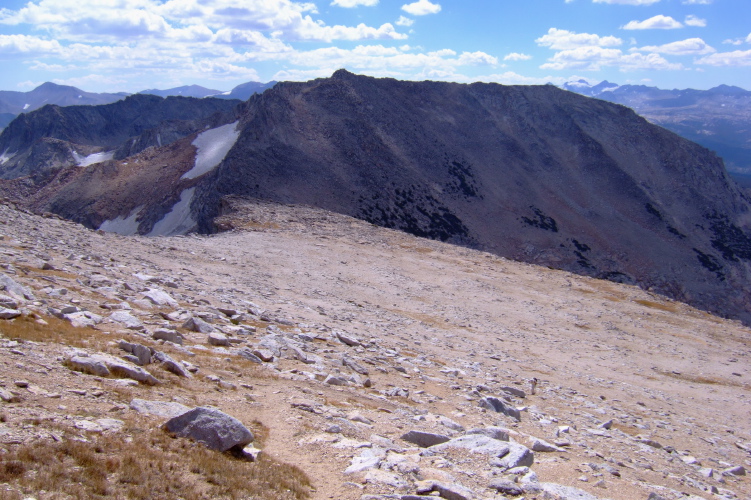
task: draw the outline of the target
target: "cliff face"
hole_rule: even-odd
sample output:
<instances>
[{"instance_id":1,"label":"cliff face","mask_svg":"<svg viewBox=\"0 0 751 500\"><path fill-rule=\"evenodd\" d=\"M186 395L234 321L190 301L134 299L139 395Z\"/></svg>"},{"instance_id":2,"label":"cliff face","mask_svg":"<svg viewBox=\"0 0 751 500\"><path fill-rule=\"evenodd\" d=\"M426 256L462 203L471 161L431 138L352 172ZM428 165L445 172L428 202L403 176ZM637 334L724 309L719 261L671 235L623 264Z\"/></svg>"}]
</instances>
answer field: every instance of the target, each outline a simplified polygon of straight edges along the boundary
<instances>
[{"instance_id":1,"label":"cliff face","mask_svg":"<svg viewBox=\"0 0 751 500\"><path fill-rule=\"evenodd\" d=\"M545 86L532 87L399 81L356 76L341 70L331 78L302 83L283 83L241 105L231 141L217 128L217 141L228 147L210 162L195 159L204 133L188 137L152 154L88 168L64 179L58 177L30 198L33 209L54 211L92 226L116 219L115 227L132 232L159 234L191 227L211 233L224 196L241 195L320 207L421 236L483 249L502 256L640 286L751 324L751 250L749 202L728 177L720 159L706 149L647 122L628 108ZM201 163L205 167L198 176L185 176Z\"/></svg>"}]
</instances>

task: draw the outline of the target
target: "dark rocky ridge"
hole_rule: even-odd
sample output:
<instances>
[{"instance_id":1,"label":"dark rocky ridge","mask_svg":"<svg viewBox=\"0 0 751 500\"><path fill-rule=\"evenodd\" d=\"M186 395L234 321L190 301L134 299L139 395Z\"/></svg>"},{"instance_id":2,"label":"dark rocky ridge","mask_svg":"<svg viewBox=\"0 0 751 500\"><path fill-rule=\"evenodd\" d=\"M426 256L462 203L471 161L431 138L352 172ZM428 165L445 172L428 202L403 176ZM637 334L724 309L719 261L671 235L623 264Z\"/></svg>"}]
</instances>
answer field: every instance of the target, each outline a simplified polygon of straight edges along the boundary
<instances>
[{"instance_id":1,"label":"dark rocky ridge","mask_svg":"<svg viewBox=\"0 0 751 500\"><path fill-rule=\"evenodd\" d=\"M14 156L0 164L0 178L10 179L30 174L39 175L42 171L76 165L73 151L84 155L107 150L115 150L114 158L123 158L139 152L149 147L166 145L206 127L226 121L232 114L239 101L231 100L173 97L163 98L151 95L133 95L115 103L99 106L67 106L47 105L33 112L22 114L10 123L0 136L0 153Z\"/></svg>"},{"instance_id":2,"label":"dark rocky ridge","mask_svg":"<svg viewBox=\"0 0 751 500\"><path fill-rule=\"evenodd\" d=\"M133 171L133 161L97 165L61 177L26 204L35 210L52 211L94 227L117 216L126 217L140 206L138 231L147 234L187 188L196 188L189 208L199 231L212 232L225 195L239 195L318 207L423 236L481 249L507 257L639 286L751 324L749 201L727 175L721 160L708 150L644 120L628 108L546 86L535 87L400 81L357 76L339 70L332 78L300 83L282 83L240 105L241 136L217 168L195 179L180 179L191 166L177 150L190 150L193 135L173 144L170 154L157 153L155 163L141 162ZM153 178L155 166L170 183L147 197L140 188L148 171ZM123 196L128 190L142 194L135 201ZM170 156L182 158L170 164Z\"/></svg>"}]
</instances>

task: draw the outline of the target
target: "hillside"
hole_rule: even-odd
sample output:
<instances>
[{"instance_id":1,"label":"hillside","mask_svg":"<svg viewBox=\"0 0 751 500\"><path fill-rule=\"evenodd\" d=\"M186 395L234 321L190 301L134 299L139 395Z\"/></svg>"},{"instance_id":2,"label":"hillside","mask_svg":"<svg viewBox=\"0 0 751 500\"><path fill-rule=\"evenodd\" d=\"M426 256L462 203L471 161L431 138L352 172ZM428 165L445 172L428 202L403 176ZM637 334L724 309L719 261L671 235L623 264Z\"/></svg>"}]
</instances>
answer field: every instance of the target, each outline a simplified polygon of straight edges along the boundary
<instances>
[{"instance_id":1,"label":"hillside","mask_svg":"<svg viewBox=\"0 0 751 500\"><path fill-rule=\"evenodd\" d=\"M342 70L330 78L300 83L281 83L240 105L235 113L210 129L124 159L58 173L40 185L20 178L0 186L1 190L37 212L49 211L92 227L130 234L166 235L190 231L213 232L225 196L236 195L314 206L420 236L486 251L509 258L638 286L719 314L751 322L751 240L749 199L726 174L721 160L707 149L651 124L627 108L547 86L512 86L401 81L357 76Z\"/></svg>"},{"instance_id":2,"label":"hillside","mask_svg":"<svg viewBox=\"0 0 751 500\"><path fill-rule=\"evenodd\" d=\"M413 499L432 491L446 499L496 499L500 498L612 500L750 498L751 490L745 471L751 463L749 420L749 329L633 287L511 261L489 254L415 237L316 209L232 199L219 223L236 230L208 236L146 238L91 231L70 222L30 215L0 204L0 257L3 307L0 322L0 471L5 499L22 499L43 490L87 497L131 494L163 498L228 498L243 491L261 498ZM169 439L160 427L174 412L208 404L236 418L253 430L261 457L252 463L237 457L208 451L185 439ZM121 370L107 376L79 372L85 359L119 359ZM421 439L450 440L447 445L419 446L404 436L411 431L425 432ZM150 364L134 365L148 352Z\"/></svg>"}]
</instances>

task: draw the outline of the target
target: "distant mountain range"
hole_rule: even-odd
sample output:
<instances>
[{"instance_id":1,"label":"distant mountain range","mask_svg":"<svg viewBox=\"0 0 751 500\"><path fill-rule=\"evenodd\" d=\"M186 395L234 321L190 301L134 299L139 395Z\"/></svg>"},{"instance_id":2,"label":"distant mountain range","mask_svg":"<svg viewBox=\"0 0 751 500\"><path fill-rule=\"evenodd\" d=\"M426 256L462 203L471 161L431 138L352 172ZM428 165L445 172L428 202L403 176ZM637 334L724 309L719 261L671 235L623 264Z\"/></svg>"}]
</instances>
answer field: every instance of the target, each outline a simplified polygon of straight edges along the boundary
<instances>
[{"instance_id":1,"label":"distant mountain range","mask_svg":"<svg viewBox=\"0 0 751 500\"><path fill-rule=\"evenodd\" d=\"M420 236L485 250L501 256L637 286L751 323L751 200L728 175L720 158L704 147L648 122L626 107L551 87L402 81L359 76L340 69L332 77L305 82L283 82L245 102L139 95L106 106L47 107L17 118L0 136L0 193L37 212L53 212L91 227L126 234L166 235L232 229L214 224L234 195L319 207ZM50 151L59 151L66 164L45 163ZM167 130L173 142L164 143ZM111 151L110 157L93 156Z\"/></svg>"},{"instance_id":2,"label":"distant mountain range","mask_svg":"<svg viewBox=\"0 0 751 500\"><path fill-rule=\"evenodd\" d=\"M562 88L584 95L628 106L650 121L713 150L724 159L727 170L741 183L747 184L751 177L751 92L738 87L723 85L707 90L667 90L640 85L619 85L606 81L593 86L583 80L565 84Z\"/></svg>"},{"instance_id":3,"label":"distant mountain range","mask_svg":"<svg viewBox=\"0 0 751 500\"><path fill-rule=\"evenodd\" d=\"M247 100L251 95L262 92L268 88L272 87L278 82L272 81L267 83L253 82L244 83L237 86L228 92L218 90L210 89L196 85L183 86L164 90L152 89L141 91L140 94L151 94L163 97L176 96L192 97L197 98L212 97L226 99L232 99Z\"/></svg>"},{"instance_id":4,"label":"distant mountain range","mask_svg":"<svg viewBox=\"0 0 751 500\"><path fill-rule=\"evenodd\" d=\"M48 104L60 106L87 105L98 105L109 104L123 99L131 94L125 92L113 93L95 93L87 92L72 86L68 86L47 82L28 92L8 91L0 91L0 130L4 129L15 117L22 113L28 113ZM246 100L255 93L262 92L277 83L272 81L267 83L249 82L241 84L227 92L206 88L196 85L183 86L164 90L152 89L142 91L138 94L150 94L162 97L177 96L200 98L209 97L214 97L222 99L233 99Z\"/></svg>"}]
</instances>

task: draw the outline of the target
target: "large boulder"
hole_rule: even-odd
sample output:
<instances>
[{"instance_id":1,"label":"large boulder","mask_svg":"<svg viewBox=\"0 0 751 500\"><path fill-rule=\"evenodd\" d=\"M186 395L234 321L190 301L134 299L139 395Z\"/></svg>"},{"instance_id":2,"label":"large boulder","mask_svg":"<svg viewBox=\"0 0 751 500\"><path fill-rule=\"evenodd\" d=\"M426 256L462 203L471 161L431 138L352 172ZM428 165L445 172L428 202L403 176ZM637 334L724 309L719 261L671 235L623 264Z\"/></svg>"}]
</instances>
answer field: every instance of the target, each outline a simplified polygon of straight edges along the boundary
<instances>
[{"instance_id":1,"label":"large boulder","mask_svg":"<svg viewBox=\"0 0 751 500\"><path fill-rule=\"evenodd\" d=\"M205 444L208 448L222 452L232 449L241 449L254 440L252 432L248 429L237 419L215 408L203 407L197 407L185 413L171 419L164 424L164 428L169 432L181 437L186 437Z\"/></svg>"}]
</instances>

